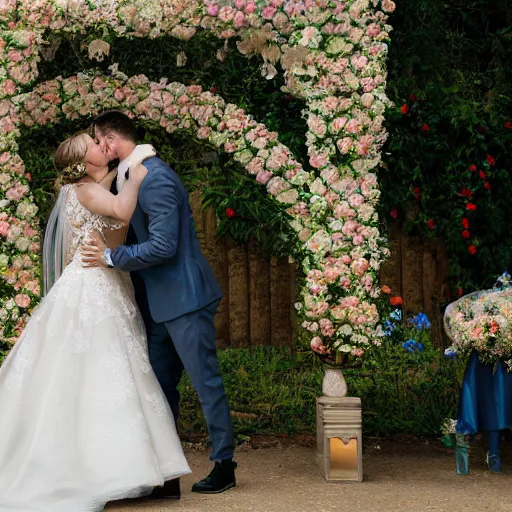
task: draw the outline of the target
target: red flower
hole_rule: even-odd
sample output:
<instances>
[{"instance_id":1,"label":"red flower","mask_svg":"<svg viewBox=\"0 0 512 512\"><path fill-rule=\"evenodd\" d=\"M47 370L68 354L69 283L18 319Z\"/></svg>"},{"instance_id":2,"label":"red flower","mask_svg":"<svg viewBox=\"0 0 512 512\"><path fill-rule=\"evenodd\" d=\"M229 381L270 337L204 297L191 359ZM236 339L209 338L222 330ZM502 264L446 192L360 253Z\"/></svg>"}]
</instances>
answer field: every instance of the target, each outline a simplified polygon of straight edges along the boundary
<instances>
[{"instance_id":1,"label":"red flower","mask_svg":"<svg viewBox=\"0 0 512 512\"><path fill-rule=\"evenodd\" d=\"M469 227L469 220L466 218L462 218L462 226L466 229L470 228Z\"/></svg>"},{"instance_id":2,"label":"red flower","mask_svg":"<svg viewBox=\"0 0 512 512\"><path fill-rule=\"evenodd\" d=\"M486 175L484 171L482 170L480 170L479 173L479 177L483 180L485 180L486 179Z\"/></svg>"},{"instance_id":3,"label":"red flower","mask_svg":"<svg viewBox=\"0 0 512 512\"><path fill-rule=\"evenodd\" d=\"M398 216L398 212L397 209L392 209L390 213L390 216L394 219L396 220Z\"/></svg>"},{"instance_id":4,"label":"red flower","mask_svg":"<svg viewBox=\"0 0 512 512\"><path fill-rule=\"evenodd\" d=\"M427 132L431 129L430 128L428 124L424 124L421 128L421 129L423 132Z\"/></svg>"},{"instance_id":5,"label":"red flower","mask_svg":"<svg viewBox=\"0 0 512 512\"><path fill-rule=\"evenodd\" d=\"M226 216L230 219L235 217L236 215L236 213L234 209L228 207L225 211Z\"/></svg>"},{"instance_id":6,"label":"red flower","mask_svg":"<svg viewBox=\"0 0 512 512\"><path fill-rule=\"evenodd\" d=\"M480 126L479 129L480 133L484 134L484 132L485 134L487 130L484 126Z\"/></svg>"},{"instance_id":7,"label":"red flower","mask_svg":"<svg viewBox=\"0 0 512 512\"><path fill-rule=\"evenodd\" d=\"M26 178L29 182L32 181L32 178L30 173L26 173L25 176Z\"/></svg>"},{"instance_id":8,"label":"red flower","mask_svg":"<svg viewBox=\"0 0 512 512\"><path fill-rule=\"evenodd\" d=\"M470 238L470 234L469 230L465 229L466 230L462 231L462 236L464 239L468 239Z\"/></svg>"},{"instance_id":9,"label":"red flower","mask_svg":"<svg viewBox=\"0 0 512 512\"><path fill-rule=\"evenodd\" d=\"M435 227L435 223L433 219L429 219L427 223L428 228L431 230L433 230Z\"/></svg>"},{"instance_id":10,"label":"red flower","mask_svg":"<svg viewBox=\"0 0 512 512\"><path fill-rule=\"evenodd\" d=\"M287 93L284 97L287 101L291 101L295 99L294 98L292 95L288 94Z\"/></svg>"},{"instance_id":11,"label":"red flower","mask_svg":"<svg viewBox=\"0 0 512 512\"><path fill-rule=\"evenodd\" d=\"M507 129L512 129L512 123L511 121L507 121L504 123L504 127Z\"/></svg>"},{"instance_id":12,"label":"red flower","mask_svg":"<svg viewBox=\"0 0 512 512\"><path fill-rule=\"evenodd\" d=\"M476 246L472 244L472 245L469 246L468 251L471 255L475 255L477 251L477 250Z\"/></svg>"},{"instance_id":13,"label":"red flower","mask_svg":"<svg viewBox=\"0 0 512 512\"><path fill-rule=\"evenodd\" d=\"M401 109L401 113L405 115L406 114L409 112L410 107L406 104L405 104L403 105L402 105Z\"/></svg>"},{"instance_id":14,"label":"red flower","mask_svg":"<svg viewBox=\"0 0 512 512\"><path fill-rule=\"evenodd\" d=\"M477 170L477 166L473 164L469 166L469 171L471 172L475 172Z\"/></svg>"},{"instance_id":15,"label":"red flower","mask_svg":"<svg viewBox=\"0 0 512 512\"><path fill-rule=\"evenodd\" d=\"M487 190L491 190L491 186L489 182L485 182L484 187Z\"/></svg>"},{"instance_id":16,"label":"red flower","mask_svg":"<svg viewBox=\"0 0 512 512\"><path fill-rule=\"evenodd\" d=\"M416 199L419 200L420 200L420 197L421 191L420 187L416 187L413 189L413 193Z\"/></svg>"},{"instance_id":17,"label":"red flower","mask_svg":"<svg viewBox=\"0 0 512 512\"><path fill-rule=\"evenodd\" d=\"M398 296L395 296L390 298L390 304L395 307L399 306L403 304L403 302L402 298Z\"/></svg>"},{"instance_id":18,"label":"red flower","mask_svg":"<svg viewBox=\"0 0 512 512\"><path fill-rule=\"evenodd\" d=\"M457 291L457 295L460 297L462 297L463 293L463 289L462 288L458 288Z\"/></svg>"},{"instance_id":19,"label":"red flower","mask_svg":"<svg viewBox=\"0 0 512 512\"><path fill-rule=\"evenodd\" d=\"M494 166L496 162L495 158L490 155L487 155L487 161L490 167Z\"/></svg>"},{"instance_id":20,"label":"red flower","mask_svg":"<svg viewBox=\"0 0 512 512\"><path fill-rule=\"evenodd\" d=\"M477 207L475 204L471 203L467 203L466 208L469 211L476 211Z\"/></svg>"},{"instance_id":21,"label":"red flower","mask_svg":"<svg viewBox=\"0 0 512 512\"><path fill-rule=\"evenodd\" d=\"M210 89L210 91L213 95L214 94L217 92L217 88L214 84Z\"/></svg>"},{"instance_id":22,"label":"red flower","mask_svg":"<svg viewBox=\"0 0 512 512\"><path fill-rule=\"evenodd\" d=\"M461 193L462 196L464 197L471 198L473 194L473 192L465 187L463 187Z\"/></svg>"},{"instance_id":23,"label":"red flower","mask_svg":"<svg viewBox=\"0 0 512 512\"><path fill-rule=\"evenodd\" d=\"M409 95L409 99L413 102L417 102L418 98L417 97L414 93L412 93Z\"/></svg>"}]
</instances>

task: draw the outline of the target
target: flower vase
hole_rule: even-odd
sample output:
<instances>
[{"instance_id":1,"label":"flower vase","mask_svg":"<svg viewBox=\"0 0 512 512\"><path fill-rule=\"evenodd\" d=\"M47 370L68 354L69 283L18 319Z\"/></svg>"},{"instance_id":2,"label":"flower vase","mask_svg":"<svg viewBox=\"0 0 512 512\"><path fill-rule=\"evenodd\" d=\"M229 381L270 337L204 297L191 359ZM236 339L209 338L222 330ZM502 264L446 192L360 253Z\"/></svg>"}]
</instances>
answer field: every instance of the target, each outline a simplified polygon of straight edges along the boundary
<instances>
[{"instance_id":1,"label":"flower vase","mask_svg":"<svg viewBox=\"0 0 512 512\"><path fill-rule=\"evenodd\" d=\"M342 398L346 396L348 390L346 382L341 369L326 367L323 379L322 390L324 396L335 398Z\"/></svg>"}]
</instances>

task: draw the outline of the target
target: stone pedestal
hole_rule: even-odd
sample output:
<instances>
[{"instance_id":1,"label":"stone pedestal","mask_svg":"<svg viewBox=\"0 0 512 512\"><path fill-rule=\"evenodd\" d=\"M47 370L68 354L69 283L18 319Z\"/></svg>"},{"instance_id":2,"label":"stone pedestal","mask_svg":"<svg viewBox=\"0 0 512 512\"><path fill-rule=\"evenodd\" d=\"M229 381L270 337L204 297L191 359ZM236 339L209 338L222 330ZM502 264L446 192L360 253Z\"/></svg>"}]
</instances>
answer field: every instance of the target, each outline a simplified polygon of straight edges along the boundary
<instances>
[{"instance_id":1,"label":"stone pedestal","mask_svg":"<svg viewBox=\"0 0 512 512\"><path fill-rule=\"evenodd\" d=\"M322 396L317 399L317 460L321 471L327 481L359 482L363 481L362 448L362 415L360 398L347 397L335 398Z\"/></svg>"}]
</instances>

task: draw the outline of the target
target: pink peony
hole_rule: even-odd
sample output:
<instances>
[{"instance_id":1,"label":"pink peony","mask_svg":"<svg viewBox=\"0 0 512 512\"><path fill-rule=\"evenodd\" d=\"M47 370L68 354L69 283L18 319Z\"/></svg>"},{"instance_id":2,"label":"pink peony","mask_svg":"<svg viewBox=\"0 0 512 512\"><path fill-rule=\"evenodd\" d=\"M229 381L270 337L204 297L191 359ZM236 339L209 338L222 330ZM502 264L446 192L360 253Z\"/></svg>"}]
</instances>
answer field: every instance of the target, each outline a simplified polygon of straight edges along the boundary
<instances>
[{"instance_id":1,"label":"pink peony","mask_svg":"<svg viewBox=\"0 0 512 512\"><path fill-rule=\"evenodd\" d=\"M332 123L331 124L331 131L334 133L341 131L346 124L348 120L344 117L339 117L335 119L334 119Z\"/></svg>"},{"instance_id":2,"label":"pink peony","mask_svg":"<svg viewBox=\"0 0 512 512\"><path fill-rule=\"evenodd\" d=\"M9 232L10 224L4 221L0 221L0 236L2 236L5 238L7 237Z\"/></svg>"},{"instance_id":3,"label":"pink peony","mask_svg":"<svg viewBox=\"0 0 512 512\"><path fill-rule=\"evenodd\" d=\"M247 24L245 15L242 11L238 11L235 13L234 20L234 24L236 28L240 28L246 25Z\"/></svg>"},{"instance_id":4,"label":"pink peony","mask_svg":"<svg viewBox=\"0 0 512 512\"><path fill-rule=\"evenodd\" d=\"M368 26L366 30L366 35L370 36L368 37L373 37L378 35L380 32L380 27L378 24L374 23L373 23L369 25Z\"/></svg>"},{"instance_id":5,"label":"pink peony","mask_svg":"<svg viewBox=\"0 0 512 512\"><path fill-rule=\"evenodd\" d=\"M321 318L323 319L320 319L319 324L321 331L324 336L326 336L330 337L334 335L334 328L332 323L331 320L325 318Z\"/></svg>"},{"instance_id":6,"label":"pink peony","mask_svg":"<svg viewBox=\"0 0 512 512\"><path fill-rule=\"evenodd\" d=\"M252 1L249 1L245 7L245 10L246 14L251 14L255 12L256 8L256 3Z\"/></svg>"},{"instance_id":7,"label":"pink peony","mask_svg":"<svg viewBox=\"0 0 512 512\"><path fill-rule=\"evenodd\" d=\"M318 337L314 337L311 341L311 349L315 352L320 353L318 354L323 354L327 353L327 349L323 343L320 337L316 336Z\"/></svg>"},{"instance_id":8,"label":"pink peony","mask_svg":"<svg viewBox=\"0 0 512 512\"><path fill-rule=\"evenodd\" d=\"M25 294L17 294L14 299L17 305L21 308L26 308L30 306L30 304L31 300L29 296Z\"/></svg>"},{"instance_id":9,"label":"pink peony","mask_svg":"<svg viewBox=\"0 0 512 512\"><path fill-rule=\"evenodd\" d=\"M208 6L208 14L211 16L217 16L219 12L219 8L218 5L214 4Z\"/></svg>"},{"instance_id":10,"label":"pink peony","mask_svg":"<svg viewBox=\"0 0 512 512\"><path fill-rule=\"evenodd\" d=\"M364 258L360 258L352 263L351 265L351 269L354 274L358 276L361 276L368 270L369 266L369 261Z\"/></svg>"},{"instance_id":11,"label":"pink peony","mask_svg":"<svg viewBox=\"0 0 512 512\"><path fill-rule=\"evenodd\" d=\"M340 139L336 142L336 144L339 150L342 154L347 154L350 150L352 147L353 142L351 138L347 137Z\"/></svg>"},{"instance_id":12,"label":"pink peony","mask_svg":"<svg viewBox=\"0 0 512 512\"><path fill-rule=\"evenodd\" d=\"M256 177L256 181L261 184L265 184L272 178L273 174L268 171L262 170L260 171L259 171Z\"/></svg>"},{"instance_id":13,"label":"pink peony","mask_svg":"<svg viewBox=\"0 0 512 512\"><path fill-rule=\"evenodd\" d=\"M309 161L312 167L319 169L324 167L330 162L324 156L317 154L311 156Z\"/></svg>"},{"instance_id":14,"label":"pink peony","mask_svg":"<svg viewBox=\"0 0 512 512\"><path fill-rule=\"evenodd\" d=\"M265 7L262 12L262 15L264 19L271 20L274 16L276 14L277 10L274 6L270 5L270 6Z\"/></svg>"}]
</instances>

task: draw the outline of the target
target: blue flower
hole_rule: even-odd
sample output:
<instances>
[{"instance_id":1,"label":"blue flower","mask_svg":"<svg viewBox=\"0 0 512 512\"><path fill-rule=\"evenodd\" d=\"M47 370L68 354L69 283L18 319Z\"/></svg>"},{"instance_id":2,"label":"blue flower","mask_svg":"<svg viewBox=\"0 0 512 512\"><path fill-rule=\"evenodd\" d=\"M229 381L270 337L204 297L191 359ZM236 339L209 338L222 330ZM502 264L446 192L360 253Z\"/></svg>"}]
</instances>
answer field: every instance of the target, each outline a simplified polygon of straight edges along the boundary
<instances>
[{"instance_id":1,"label":"blue flower","mask_svg":"<svg viewBox=\"0 0 512 512\"><path fill-rule=\"evenodd\" d=\"M412 324L412 325L418 329L428 329L432 326L426 314L424 313L420 313L408 321Z\"/></svg>"},{"instance_id":2,"label":"blue flower","mask_svg":"<svg viewBox=\"0 0 512 512\"><path fill-rule=\"evenodd\" d=\"M415 340L411 339L410 339L402 344L402 348L403 348L409 352L413 353L415 352L419 352L423 350L423 345Z\"/></svg>"},{"instance_id":3,"label":"blue flower","mask_svg":"<svg viewBox=\"0 0 512 512\"><path fill-rule=\"evenodd\" d=\"M389 336L395 331L396 327L396 325L389 320L386 320L385 325L385 330L384 328L385 336Z\"/></svg>"},{"instance_id":4,"label":"blue flower","mask_svg":"<svg viewBox=\"0 0 512 512\"><path fill-rule=\"evenodd\" d=\"M396 309L390 314L390 318L395 319L393 320L401 321L402 319L402 312L400 308Z\"/></svg>"},{"instance_id":5,"label":"blue flower","mask_svg":"<svg viewBox=\"0 0 512 512\"><path fill-rule=\"evenodd\" d=\"M446 348L448 349L445 349L444 356L447 357L452 358L456 358L458 353L450 348Z\"/></svg>"}]
</instances>

